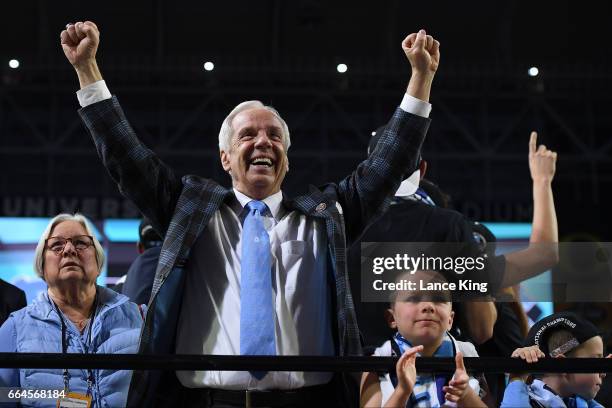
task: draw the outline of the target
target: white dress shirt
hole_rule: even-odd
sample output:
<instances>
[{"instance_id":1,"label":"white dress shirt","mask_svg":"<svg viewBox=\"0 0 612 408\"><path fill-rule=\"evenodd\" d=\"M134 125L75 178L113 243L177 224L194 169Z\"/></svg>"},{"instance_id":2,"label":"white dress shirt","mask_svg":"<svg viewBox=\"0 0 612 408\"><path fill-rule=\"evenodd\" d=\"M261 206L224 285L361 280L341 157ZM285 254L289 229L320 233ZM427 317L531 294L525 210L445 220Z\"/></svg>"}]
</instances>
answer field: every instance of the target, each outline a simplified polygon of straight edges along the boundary
<instances>
[{"instance_id":1,"label":"white dress shirt","mask_svg":"<svg viewBox=\"0 0 612 408\"><path fill-rule=\"evenodd\" d=\"M269 235L272 255L272 284L275 320L276 355L334 355L332 332L331 294L327 279L327 248L326 227L323 220L311 218L296 211L288 212L282 206L282 193L279 192L263 200L269 207L271 214L264 217L264 226ZM224 204L212 217L207 227L194 244L186 271L186 281L178 327L176 353L188 354L240 355L240 276L243 208L251 199L234 189L236 199L230 205ZM184 371L176 373L182 384L189 387L208 387L230 389L289 389L326 383L331 379L331 373L295 372L270 372L259 381L248 372L216 371Z\"/></svg>"},{"instance_id":2,"label":"white dress shirt","mask_svg":"<svg viewBox=\"0 0 612 408\"><path fill-rule=\"evenodd\" d=\"M336 324L331 307L332 296L327 264L327 240L325 223L320 219L310 218L297 211L287 211L282 204L282 191L263 199L271 213L264 217L264 226L269 234L272 254L272 277L277 355L335 355L332 333ZM186 279L182 302L176 341L176 354L193 354L240 355L240 272L242 217L244 206L252 199L234 189L235 199L222 205L210 220L207 227L194 243L186 269ZM248 372L214 371L178 371L177 376L185 387L207 387L229 389L291 389L327 383L332 377L332 373L300 372L270 372L259 381ZM104 81L99 81L76 92L82 107L111 97ZM405 94L400 106L403 110L426 118L432 109L430 104Z\"/></svg>"}]
</instances>

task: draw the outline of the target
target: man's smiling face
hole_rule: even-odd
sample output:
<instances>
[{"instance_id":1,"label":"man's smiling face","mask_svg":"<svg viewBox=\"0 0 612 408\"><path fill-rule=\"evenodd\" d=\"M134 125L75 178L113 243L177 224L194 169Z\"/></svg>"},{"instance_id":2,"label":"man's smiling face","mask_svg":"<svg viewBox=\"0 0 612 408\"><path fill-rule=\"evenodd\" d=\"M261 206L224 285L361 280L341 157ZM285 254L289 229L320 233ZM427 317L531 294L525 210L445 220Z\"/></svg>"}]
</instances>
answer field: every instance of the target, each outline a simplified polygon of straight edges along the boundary
<instances>
[{"instance_id":1,"label":"man's smiling face","mask_svg":"<svg viewBox=\"0 0 612 408\"><path fill-rule=\"evenodd\" d=\"M281 124L277 117L269 110L262 108L255 108L243 111L237 114L231 124L232 134L229 152L221 151L221 159L223 168L230 173L234 188L251 198L261 200L279 191L282 182L288 169L288 161L284 144Z\"/></svg>"}]
</instances>

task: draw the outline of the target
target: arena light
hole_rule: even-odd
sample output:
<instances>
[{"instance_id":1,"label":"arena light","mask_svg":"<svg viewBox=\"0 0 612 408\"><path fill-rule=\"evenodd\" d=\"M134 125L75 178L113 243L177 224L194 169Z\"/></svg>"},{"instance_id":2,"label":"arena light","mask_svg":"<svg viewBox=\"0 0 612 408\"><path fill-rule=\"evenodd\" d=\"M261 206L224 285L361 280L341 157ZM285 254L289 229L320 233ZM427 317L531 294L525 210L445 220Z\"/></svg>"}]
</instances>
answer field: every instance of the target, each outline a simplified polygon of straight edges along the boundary
<instances>
[{"instance_id":1,"label":"arena light","mask_svg":"<svg viewBox=\"0 0 612 408\"><path fill-rule=\"evenodd\" d=\"M20 64L19 60L15 59L11 59L8 63L9 67L13 69L17 69L20 65Z\"/></svg>"},{"instance_id":2,"label":"arena light","mask_svg":"<svg viewBox=\"0 0 612 408\"><path fill-rule=\"evenodd\" d=\"M139 239L139 229L140 219L107 219L104 221L103 228L104 234L110 242L131 242L136 243Z\"/></svg>"},{"instance_id":3,"label":"arena light","mask_svg":"<svg viewBox=\"0 0 612 408\"><path fill-rule=\"evenodd\" d=\"M539 70L538 68L534 66L535 67L530 67L528 70L528 75L532 77L534 77L538 75L539 74Z\"/></svg>"},{"instance_id":4,"label":"arena light","mask_svg":"<svg viewBox=\"0 0 612 408\"><path fill-rule=\"evenodd\" d=\"M482 224L489 228L494 235L498 239L529 239L531 232L532 223L513 223L491 222L483 222Z\"/></svg>"},{"instance_id":5,"label":"arena light","mask_svg":"<svg viewBox=\"0 0 612 408\"><path fill-rule=\"evenodd\" d=\"M343 73L347 72L348 68L347 64L341 63L337 65L337 70L339 73Z\"/></svg>"},{"instance_id":6,"label":"arena light","mask_svg":"<svg viewBox=\"0 0 612 408\"><path fill-rule=\"evenodd\" d=\"M204 66L203 66L206 71L212 71L214 68L214 63L210 61L208 61L204 63Z\"/></svg>"}]
</instances>

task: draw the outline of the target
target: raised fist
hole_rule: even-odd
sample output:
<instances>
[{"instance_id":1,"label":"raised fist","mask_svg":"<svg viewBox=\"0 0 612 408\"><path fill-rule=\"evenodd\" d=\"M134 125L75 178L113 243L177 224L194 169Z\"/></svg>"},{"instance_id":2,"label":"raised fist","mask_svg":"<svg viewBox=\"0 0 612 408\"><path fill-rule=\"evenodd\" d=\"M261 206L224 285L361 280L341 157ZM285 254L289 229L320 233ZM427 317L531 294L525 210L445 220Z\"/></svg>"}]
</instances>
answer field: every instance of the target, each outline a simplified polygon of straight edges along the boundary
<instances>
[{"instance_id":1,"label":"raised fist","mask_svg":"<svg viewBox=\"0 0 612 408\"><path fill-rule=\"evenodd\" d=\"M61 45L68 61L76 68L82 67L89 63L94 62L99 43L99 32L96 24L90 21L78 22L74 24L67 24L66 29L61 32Z\"/></svg>"},{"instance_id":2,"label":"raised fist","mask_svg":"<svg viewBox=\"0 0 612 408\"><path fill-rule=\"evenodd\" d=\"M531 134L529 144L529 165L531 176L534 182L537 181L544 181L551 182L555 174L556 166L557 153L547 149L545 145L540 145L536 150L537 142L537 134L534 130Z\"/></svg>"},{"instance_id":3,"label":"raised fist","mask_svg":"<svg viewBox=\"0 0 612 408\"><path fill-rule=\"evenodd\" d=\"M440 59L439 47L440 43L431 36L426 34L425 30L421 29L418 33L412 33L405 38L402 43L402 47L411 65L414 74L415 73L434 75L438 68Z\"/></svg>"}]
</instances>

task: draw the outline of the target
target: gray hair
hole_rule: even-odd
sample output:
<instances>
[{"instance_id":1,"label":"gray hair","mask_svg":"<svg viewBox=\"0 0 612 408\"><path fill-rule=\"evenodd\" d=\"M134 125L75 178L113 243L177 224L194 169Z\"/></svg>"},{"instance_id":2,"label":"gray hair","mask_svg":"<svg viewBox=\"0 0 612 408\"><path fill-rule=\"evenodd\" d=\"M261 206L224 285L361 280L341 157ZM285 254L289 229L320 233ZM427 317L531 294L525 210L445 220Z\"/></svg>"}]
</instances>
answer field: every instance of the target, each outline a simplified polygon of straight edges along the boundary
<instances>
[{"instance_id":1,"label":"gray hair","mask_svg":"<svg viewBox=\"0 0 612 408\"><path fill-rule=\"evenodd\" d=\"M79 213L71 214L64 213L56 216L51 220L45 229L39 240L35 251L34 264L34 269L37 275L44 280L44 253L46 242L55 226L65 221L75 221L81 224L85 230L87 234L93 237L93 241L96 254L96 259L98 267L98 274L101 271L105 261L105 253L100 243L96 237L90 222L86 217Z\"/></svg>"},{"instance_id":2,"label":"gray hair","mask_svg":"<svg viewBox=\"0 0 612 408\"><path fill-rule=\"evenodd\" d=\"M231 143L232 133L233 133L232 124L233 119L241 112L251 109L261 108L270 111L278 119L281 124L282 136L282 141L286 151L288 150L291 144L289 130L287 125L280 115L277 110L270 106L264 105L261 101L255 100L246 101L239 104L233 109L225 119L222 124L219 135L219 150L222 151L229 152Z\"/></svg>"}]
</instances>

